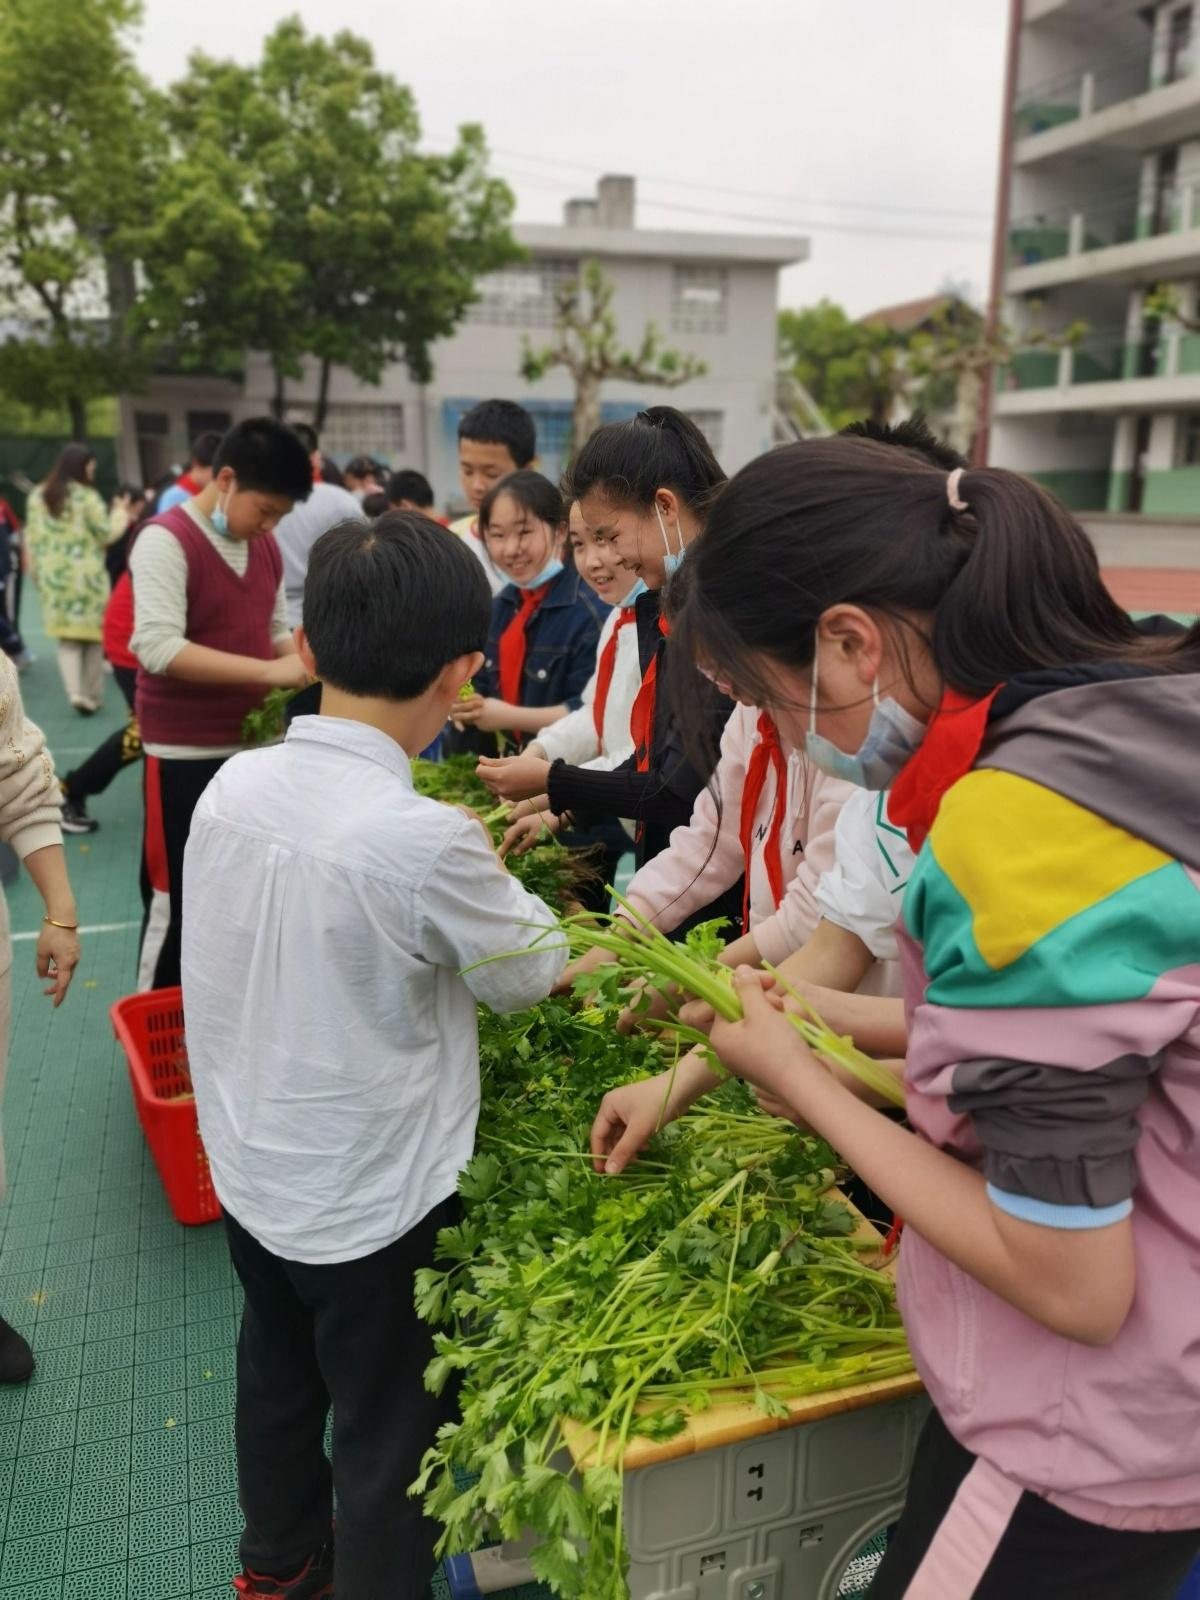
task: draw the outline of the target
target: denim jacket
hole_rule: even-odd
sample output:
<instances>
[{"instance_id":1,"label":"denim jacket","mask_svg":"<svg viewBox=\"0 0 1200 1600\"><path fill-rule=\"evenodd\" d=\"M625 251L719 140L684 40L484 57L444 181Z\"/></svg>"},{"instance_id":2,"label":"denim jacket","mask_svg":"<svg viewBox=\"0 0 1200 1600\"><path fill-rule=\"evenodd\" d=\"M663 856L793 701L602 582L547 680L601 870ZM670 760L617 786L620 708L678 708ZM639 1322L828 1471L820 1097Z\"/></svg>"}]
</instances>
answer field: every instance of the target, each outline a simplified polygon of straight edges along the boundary
<instances>
[{"instance_id":1,"label":"denim jacket","mask_svg":"<svg viewBox=\"0 0 1200 1600\"><path fill-rule=\"evenodd\" d=\"M536 708L564 704L572 711L582 704L582 693L595 668L600 631L609 609L594 593L574 568L567 566L527 624L525 660L519 702L523 707ZM499 695L499 639L521 606L521 590L509 583L493 601L491 625L483 668L475 676L475 685L481 696Z\"/></svg>"}]
</instances>

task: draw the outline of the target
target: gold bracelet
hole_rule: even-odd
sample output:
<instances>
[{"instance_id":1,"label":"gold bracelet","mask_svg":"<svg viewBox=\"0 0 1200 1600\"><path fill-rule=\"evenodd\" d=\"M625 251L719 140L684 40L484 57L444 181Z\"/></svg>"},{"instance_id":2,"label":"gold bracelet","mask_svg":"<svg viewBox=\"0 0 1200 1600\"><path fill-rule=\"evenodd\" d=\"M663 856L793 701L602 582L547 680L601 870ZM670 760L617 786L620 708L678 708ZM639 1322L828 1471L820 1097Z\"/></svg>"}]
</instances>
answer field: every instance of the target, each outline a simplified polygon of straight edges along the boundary
<instances>
[{"instance_id":1,"label":"gold bracelet","mask_svg":"<svg viewBox=\"0 0 1200 1600\"><path fill-rule=\"evenodd\" d=\"M66 931L79 931L79 924L69 924L57 920L47 915L43 918L44 923L53 927Z\"/></svg>"}]
</instances>

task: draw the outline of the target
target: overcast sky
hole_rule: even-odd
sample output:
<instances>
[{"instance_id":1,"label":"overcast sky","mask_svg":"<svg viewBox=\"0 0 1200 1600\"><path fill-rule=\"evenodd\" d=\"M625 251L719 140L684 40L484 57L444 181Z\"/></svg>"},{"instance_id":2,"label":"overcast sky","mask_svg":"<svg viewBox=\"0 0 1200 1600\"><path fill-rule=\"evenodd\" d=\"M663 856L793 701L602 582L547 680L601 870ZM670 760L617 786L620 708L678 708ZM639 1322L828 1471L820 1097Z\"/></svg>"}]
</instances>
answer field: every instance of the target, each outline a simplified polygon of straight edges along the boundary
<instances>
[{"instance_id":1,"label":"overcast sky","mask_svg":"<svg viewBox=\"0 0 1200 1600\"><path fill-rule=\"evenodd\" d=\"M193 48L249 61L276 20L298 11L312 32L349 28L373 40L378 61L415 91L428 144L448 143L462 120L484 124L498 170L516 190L519 220L558 221L564 198L589 192L602 171L633 173L639 178L639 222L659 227L806 235L811 259L783 276L782 302L799 306L828 295L856 313L935 291L950 279L986 293L997 159L1007 0L576 0L203 0L146 0L140 63L159 84L181 73Z\"/></svg>"}]
</instances>

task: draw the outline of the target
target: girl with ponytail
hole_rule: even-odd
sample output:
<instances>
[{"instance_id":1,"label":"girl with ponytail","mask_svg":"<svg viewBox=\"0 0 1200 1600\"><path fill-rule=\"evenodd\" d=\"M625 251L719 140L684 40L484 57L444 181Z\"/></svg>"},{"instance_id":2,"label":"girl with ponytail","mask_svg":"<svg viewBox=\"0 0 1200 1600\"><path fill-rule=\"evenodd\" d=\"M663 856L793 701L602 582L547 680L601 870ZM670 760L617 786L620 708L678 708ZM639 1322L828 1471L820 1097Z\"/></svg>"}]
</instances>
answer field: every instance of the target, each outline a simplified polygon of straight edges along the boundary
<instances>
[{"instance_id":1,"label":"girl with ponytail","mask_svg":"<svg viewBox=\"0 0 1200 1600\"><path fill-rule=\"evenodd\" d=\"M867 440L837 438L788 446L748 465L726 489L689 557L689 581L674 620L673 647L739 687L824 771L869 789L891 788L890 817L921 850L902 905L910 1041L902 1072L911 1131L891 1121L809 1055L761 973L739 969L743 1022L705 1021L723 1063L822 1135L907 1224L900 1253L900 1297L911 1347L935 1408L917 1451L906 1509L872 1589L872 1600L991 1600L995 1597L1173 1600L1200 1546L1200 1355L1193 1288L1200 1280L1200 947L1200 633L1146 639L1107 593L1089 540L1054 498L1012 473L941 468ZM593 1141L601 1167L621 1131L602 1111Z\"/></svg>"}]
</instances>

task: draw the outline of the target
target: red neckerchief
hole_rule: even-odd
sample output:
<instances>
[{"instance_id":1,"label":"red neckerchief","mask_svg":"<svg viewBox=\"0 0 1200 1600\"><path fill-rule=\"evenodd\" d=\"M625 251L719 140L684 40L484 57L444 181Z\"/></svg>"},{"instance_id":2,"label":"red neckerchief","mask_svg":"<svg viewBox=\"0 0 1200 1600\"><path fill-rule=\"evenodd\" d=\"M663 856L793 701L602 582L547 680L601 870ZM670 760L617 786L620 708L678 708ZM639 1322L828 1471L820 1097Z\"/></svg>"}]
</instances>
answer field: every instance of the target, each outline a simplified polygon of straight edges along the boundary
<instances>
[{"instance_id":1,"label":"red neckerchief","mask_svg":"<svg viewBox=\"0 0 1200 1600\"><path fill-rule=\"evenodd\" d=\"M898 776L891 789L887 808L890 821L906 830L913 853L919 851L934 823L943 795L975 765L987 727L989 712L999 687L983 698L974 699L947 688L919 747Z\"/></svg>"},{"instance_id":2,"label":"red neckerchief","mask_svg":"<svg viewBox=\"0 0 1200 1600\"><path fill-rule=\"evenodd\" d=\"M546 583L536 589L520 591L522 598L521 605L504 629L498 644L498 671L500 698L508 704L519 705L527 645L526 628L550 590L551 583Z\"/></svg>"},{"instance_id":3,"label":"red neckerchief","mask_svg":"<svg viewBox=\"0 0 1200 1600\"><path fill-rule=\"evenodd\" d=\"M177 481L176 487L185 491L189 497L193 497L202 492L202 486L196 483L188 473L183 473Z\"/></svg>"},{"instance_id":4,"label":"red neckerchief","mask_svg":"<svg viewBox=\"0 0 1200 1600\"><path fill-rule=\"evenodd\" d=\"M764 843L764 861L775 908L779 909L783 896L783 881L780 846L787 801L787 768L780 746L778 732L771 718L764 712L759 715L757 727L759 739L748 760L742 796L740 820L740 836L745 862L745 882L743 912L743 928L749 932L750 889L755 820L768 772L774 772L775 796L772 818Z\"/></svg>"},{"instance_id":5,"label":"red neckerchief","mask_svg":"<svg viewBox=\"0 0 1200 1600\"><path fill-rule=\"evenodd\" d=\"M633 740L636 770L642 773L649 772L655 715L657 688L657 673L659 654L658 649L648 666L631 711L630 731ZM666 618L660 615L657 624L660 635L665 639L670 636L670 625Z\"/></svg>"},{"instance_id":6,"label":"red neckerchief","mask_svg":"<svg viewBox=\"0 0 1200 1600\"><path fill-rule=\"evenodd\" d=\"M596 691L593 703L593 719L598 741L603 744L603 729L606 707L614 671L619 635L623 627L635 620L635 608L627 605L619 611L617 620L598 662Z\"/></svg>"}]
</instances>

